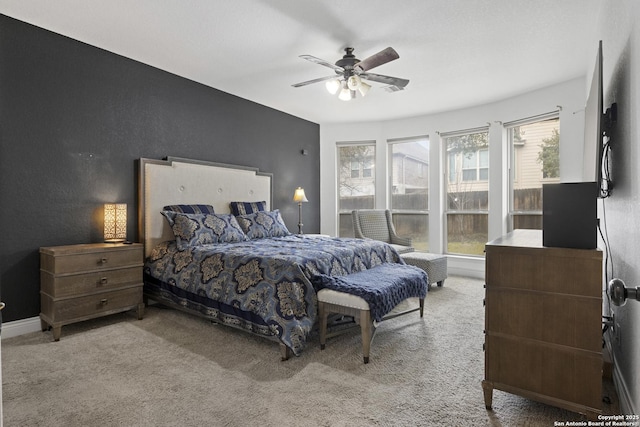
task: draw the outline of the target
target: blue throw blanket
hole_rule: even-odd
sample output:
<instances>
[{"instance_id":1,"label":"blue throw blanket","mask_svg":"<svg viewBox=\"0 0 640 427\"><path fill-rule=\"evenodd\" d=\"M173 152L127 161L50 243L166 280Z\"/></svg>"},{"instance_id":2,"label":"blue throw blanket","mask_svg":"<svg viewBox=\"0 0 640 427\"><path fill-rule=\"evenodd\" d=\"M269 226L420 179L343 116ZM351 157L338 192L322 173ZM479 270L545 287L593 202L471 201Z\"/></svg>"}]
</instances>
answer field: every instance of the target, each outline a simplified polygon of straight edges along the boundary
<instances>
[{"instance_id":1,"label":"blue throw blanket","mask_svg":"<svg viewBox=\"0 0 640 427\"><path fill-rule=\"evenodd\" d=\"M369 305L372 319L378 322L398 304L408 298L413 297L424 298L427 292L428 278L426 272L419 268L413 266L397 263L384 263L369 269L343 276L330 276L322 274L314 277L314 285L317 290L325 288L354 295L363 298Z\"/></svg>"}]
</instances>

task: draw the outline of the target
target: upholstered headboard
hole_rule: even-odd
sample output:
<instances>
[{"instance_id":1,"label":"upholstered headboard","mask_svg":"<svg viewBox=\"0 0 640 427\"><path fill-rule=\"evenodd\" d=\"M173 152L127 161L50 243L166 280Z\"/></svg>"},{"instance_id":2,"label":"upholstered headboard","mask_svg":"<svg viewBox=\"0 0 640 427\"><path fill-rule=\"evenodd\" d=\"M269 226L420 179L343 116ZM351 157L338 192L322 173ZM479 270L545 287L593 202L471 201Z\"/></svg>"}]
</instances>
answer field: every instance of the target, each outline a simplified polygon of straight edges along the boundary
<instances>
[{"instance_id":1,"label":"upholstered headboard","mask_svg":"<svg viewBox=\"0 0 640 427\"><path fill-rule=\"evenodd\" d=\"M260 172L254 168L173 157L167 157L166 161L142 158L139 162L139 237L145 248L145 257L149 255L154 246L160 242L174 239L173 233L161 213L163 206L179 204L208 204L213 206L216 213L230 213L230 201L252 202L257 201L266 201L268 210L272 205L272 174Z\"/></svg>"}]
</instances>

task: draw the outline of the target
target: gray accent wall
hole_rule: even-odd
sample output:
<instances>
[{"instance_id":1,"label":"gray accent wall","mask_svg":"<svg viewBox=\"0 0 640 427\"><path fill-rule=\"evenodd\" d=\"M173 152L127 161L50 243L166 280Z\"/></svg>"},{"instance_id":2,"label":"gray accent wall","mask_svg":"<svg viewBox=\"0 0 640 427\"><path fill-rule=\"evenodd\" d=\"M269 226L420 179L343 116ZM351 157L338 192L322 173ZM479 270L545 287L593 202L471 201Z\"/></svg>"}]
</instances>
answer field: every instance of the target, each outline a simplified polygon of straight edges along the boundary
<instances>
[{"instance_id":1,"label":"gray accent wall","mask_svg":"<svg viewBox=\"0 0 640 427\"><path fill-rule=\"evenodd\" d=\"M623 280L629 288L640 286L640 108L640 3L636 1L607 2L600 7L598 31L592 44L594 63L597 40L601 38L603 45L603 76L605 109L617 102L618 117L611 129L611 149L609 166L613 183L611 196L599 204L600 222L608 237L610 250L607 265L607 281L615 277ZM614 306L605 297L605 314L613 316L615 320L615 327L609 329L606 338L613 354L614 370L614 380L619 397L621 413L640 415L640 302L632 300L620 307Z\"/></svg>"},{"instance_id":2,"label":"gray accent wall","mask_svg":"<svg viewBox=\"0 0 640 427\"><path fill-rule=\"evenodd\" d=\"M0 297L6 304L2 320L9 321L37 316L40 310L39 287L39 247L102 241L102 207L105 202L128 203L128 239L137 239L137 159L172 156L254 167L274 175L273 207L280 209L289 230L297 232L298 208L292 201L294 189L302 185L309 200L303 207L304 232L320 232L320 198L319 125L252 102L138 62L5 16L0 14L0 239Z\"/></svg>"}]
</instances>

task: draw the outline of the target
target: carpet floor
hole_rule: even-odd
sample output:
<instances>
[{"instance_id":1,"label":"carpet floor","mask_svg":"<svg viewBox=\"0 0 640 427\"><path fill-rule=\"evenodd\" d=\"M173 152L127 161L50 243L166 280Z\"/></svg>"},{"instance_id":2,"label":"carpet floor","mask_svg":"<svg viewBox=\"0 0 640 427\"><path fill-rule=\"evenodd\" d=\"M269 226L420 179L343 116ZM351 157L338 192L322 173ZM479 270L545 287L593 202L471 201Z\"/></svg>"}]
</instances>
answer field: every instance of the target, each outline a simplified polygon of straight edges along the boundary
<instances>
[{"instance_id":1,"label":"carpet floor","mask_svg":"<svg viewBox=\"0 0 640 427\"><path fill-rule=\"evenodd\" d=\"M132 311L63 327L61 340L53 343L51 332L38 332L2 340L2 371L5 426L396 426L553 426L554 422L585 421L581 415L494 390L493 411L485 410L481 385L484 369L483 336L484 314L482 280L449 276L443 288L433 288L426 298L424 320L416 313L383 322L379 327L371 348L371 362L363 365L360 337L357 329L329 340L324 351L320 351L318 336L313 334L301 356L282 362L277 343L157 305L147 308L144 319L138 321ZM603 404L603 413L619 414L615 392L611 383L605 380L602 394L612 402Z\"/></svg>"}]
</instances>

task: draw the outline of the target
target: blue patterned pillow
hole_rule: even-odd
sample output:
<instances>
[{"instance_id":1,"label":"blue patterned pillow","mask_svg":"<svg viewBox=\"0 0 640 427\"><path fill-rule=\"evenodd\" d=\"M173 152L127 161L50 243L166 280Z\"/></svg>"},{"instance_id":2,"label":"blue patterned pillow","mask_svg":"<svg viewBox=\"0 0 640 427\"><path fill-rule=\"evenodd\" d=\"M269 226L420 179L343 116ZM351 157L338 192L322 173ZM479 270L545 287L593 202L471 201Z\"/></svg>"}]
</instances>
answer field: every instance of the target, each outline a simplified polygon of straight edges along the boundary
<instances>
[{"instance_id":1,"label":"blue patterned pillow","mask_svg":"<svg viewBox=\"0 0 640 427\"><path fill-rule=\"evenodd\" d=\"M162 211L168 211L181 213L192 214L215 214L214 209L212 205L198 204L179 204L177 205L169 205L164 207Z\"/></svg>"},{"instance_id":2,"label":"blue patterned pillow","mask_svg":"<svg viewBox=\"0 0 640 427\"><path fill-rule=\"evenodd\" d=\"M239 202L230 202L230 207L231 213L235 216L246 215L261 211L266 211L266 201L250 202Z\"/></svg>"},{"instance_id":3,"label":"blue patterned pillow","mask_svg":"<svg viewBox=\"0 0 640 427\"><path fill-rule=\"evenodd\" d=\"M173 223L171 227L176 239L177 247L181 250L187 249L190 246L196 246L208 244L223 243L231 243L245 241L247 238L234 216L229 214L191 214L173 213Z\"/></svg>"},{"instance_id":4,"label":"blue patterned pillow","mask_svg":"<svg viewBox=\"0 0 640 427\"><path fill-rule=\"evenodd\" d=\"M179 212L168 210L164 210L160 212L166 219L170 227L173 227L175 218L178 213Z\"/></svg>"},{"instance_id":5,"label":"blue patterned pillow","mask_svg":"<svg viewBox=\"0 0 640 427\"><path fill-rule=\"evenodd\" d=\"M237 220L245 234L250 239L256 239L272 237L283 237L291 234L284 223L284 222L278 209L271 211L259 211L252 214L238 216Z\"/></svg>"},{"instance_id":6,"label":"blue patterned pillow","mask_svg":"<svg viewBox=\"0 0 640 427\"><path fill-rule=\"evenodd\" d=\"M212 205L198 204L178 204L176 205L168 205L163 207L163 211L160 212L167 220L171 228L174 224L174 220L176 213L193 214L215 214L214 209Z\"/></svg>"}]
</instances>

